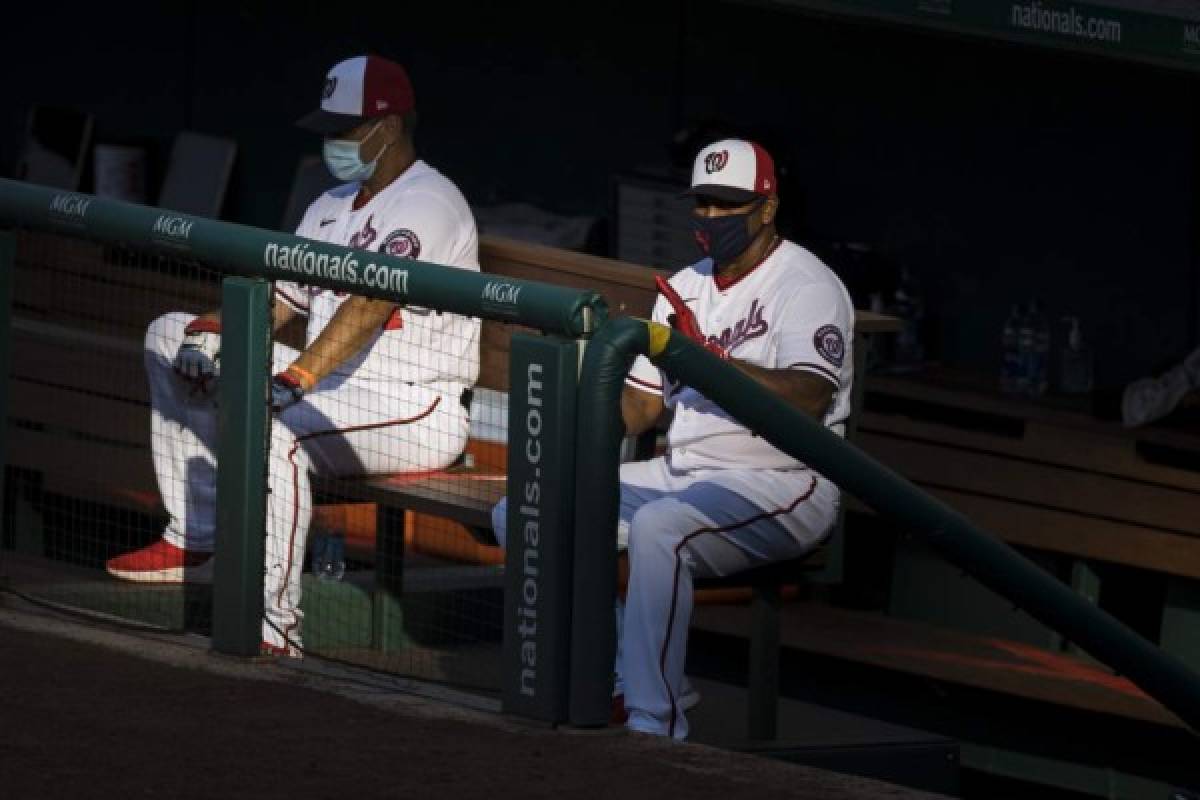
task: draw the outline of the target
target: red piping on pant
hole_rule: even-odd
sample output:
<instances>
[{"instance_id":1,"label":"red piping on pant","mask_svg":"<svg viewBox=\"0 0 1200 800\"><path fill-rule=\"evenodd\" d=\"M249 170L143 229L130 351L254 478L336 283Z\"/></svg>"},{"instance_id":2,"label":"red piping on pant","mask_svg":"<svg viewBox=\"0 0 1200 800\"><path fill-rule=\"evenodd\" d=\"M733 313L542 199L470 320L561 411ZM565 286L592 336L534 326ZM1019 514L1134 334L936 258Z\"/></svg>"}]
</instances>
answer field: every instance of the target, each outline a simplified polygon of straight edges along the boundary
<instances>
[{"instance_id":1,"label":"red piping on pant","mask_svg":"<svg viewBox=\"0 0 1200 800\"><path fill-rule=\"evenodd\" d=\"M281 587L276 597L277 607L282 605L283 597L290 582L290 573L293 566L294 543L298 526L299 506L298 479L298 466L294 460L294 456L301 442L326 435L351 433L416 422L430 415L440 403L441 397L436 397L429 407L417 415L409 418L349 427L344 429L334 429L313 432L297 436L288 454L288 459L292 466L293 494L293 519L289 536L286 567ZM286 646L296 625L294 623L287 626L283 632Z\"/></svg>"},{"instance_id":2,"label":"red piping on pant","mask_svg":"<svg viewBox=\"0 0 1200 800\"><path fill-rule=\"evenodd\" d=\"M707 527L698 529L687 535L677 544L674 551L675 563L672 590L672 599L667 623L666 634L660 656L660 673L671 703L671 715L668 733L673 739L677 715L677 703L666 674L666 663L671 633L676 612L681 565L682 561L680 553L684 546L699 535L706 534L726 533L781 514L789 513L811 497L817 487L817 479L814 475L807 491L788 506L759 514L742 521L719 527Z\"/></svg>"}]
</instances>

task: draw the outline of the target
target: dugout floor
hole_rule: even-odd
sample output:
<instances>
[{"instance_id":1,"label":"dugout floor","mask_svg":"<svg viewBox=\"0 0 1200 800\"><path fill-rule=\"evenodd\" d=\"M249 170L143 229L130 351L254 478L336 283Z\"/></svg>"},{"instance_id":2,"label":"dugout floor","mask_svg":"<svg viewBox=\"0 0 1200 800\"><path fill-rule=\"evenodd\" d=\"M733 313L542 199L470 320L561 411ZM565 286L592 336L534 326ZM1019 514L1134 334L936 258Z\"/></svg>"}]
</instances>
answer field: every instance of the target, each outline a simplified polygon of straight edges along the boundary
<instances>
[{"instance_id":1,"label":"dugout floor","mask_svg":"<svg viewBox=\"0 0 1200 800\"><path fill-rule=\"evenodd\" d=\"M937 734L787 697L780 698L778 705L778 728L776 738L768 742L753 742L748 739L748 695L744 686L693 677L691 683L701 694L701 703L689 713L690 740L695 743L769 756L800 764L871 777L955 796L960 792L960 746L956 740Z\"/></svg>"},{"instance_id":2,"label":"dugout floor","mask_svg":"<svg viewBox=\"0 0 1200 800\"><path fill-rule=\"evenodd\" d=\"M200 637L170 637L114 631L19 607L7 596L0 600L0 783L5 798L289 798L508 798L610 797L631 800L638 798L906 798L933 797L896 786L692 744L683 745L621 732L569 733L539 728L419 696L320 677L266 663L250 663L211 655Z\"/></svg>"}]
</instances>

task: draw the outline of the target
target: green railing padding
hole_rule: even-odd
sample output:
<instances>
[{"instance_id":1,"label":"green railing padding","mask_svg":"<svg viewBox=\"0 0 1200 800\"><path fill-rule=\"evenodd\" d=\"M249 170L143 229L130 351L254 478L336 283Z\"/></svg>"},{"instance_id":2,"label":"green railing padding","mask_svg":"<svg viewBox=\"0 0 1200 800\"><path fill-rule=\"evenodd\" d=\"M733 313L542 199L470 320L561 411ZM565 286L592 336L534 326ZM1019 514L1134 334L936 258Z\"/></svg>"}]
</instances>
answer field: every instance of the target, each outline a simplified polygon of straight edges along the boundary
<instances>
[{"instance_id":1,"label":"green railing padding","mask_svg":"<svg viewBox=\"0 0 1200 800\"><path fill-rule=\"evenodd\" d=\"M589 336L607 316L605 301L596 292L479 273L319 242L289 234L176 213L171 211L0 179L0 223L88 238L199 262L229 274L291 281L477 317L512 322L571 337Z\"/></svg>"},{"instance_id":2,"label":"green railing padding","mask_svg":"<svg viewBox=\"0 0 1200 800\"><path fill-rule=\"evenodd\" d=\"M1042 570L1001 541L793 407L735 367L717 359L678 333L672 332L664 350L651 359L670 376L708 396L742 424L916 535L923 536L942 556L1128 678L1196 731L1200 733L1200 677L1175 656L1164 652ZM610 701L602 692L610 680L616 640L597 626L613 627L620 438L623 432L619 402L624 377L636 353L648 353L649 337L645 321L619 317L606 324L589 343L582 376L577 449L588 457L577 460L576 586L573 625L575 632L586 631L593 643L573 637L573 671L584 668L590 673L571 694L572 723L593 724ZM586 585L580 584L581 569L604 572Z\"/></svg>"}]
</instances>

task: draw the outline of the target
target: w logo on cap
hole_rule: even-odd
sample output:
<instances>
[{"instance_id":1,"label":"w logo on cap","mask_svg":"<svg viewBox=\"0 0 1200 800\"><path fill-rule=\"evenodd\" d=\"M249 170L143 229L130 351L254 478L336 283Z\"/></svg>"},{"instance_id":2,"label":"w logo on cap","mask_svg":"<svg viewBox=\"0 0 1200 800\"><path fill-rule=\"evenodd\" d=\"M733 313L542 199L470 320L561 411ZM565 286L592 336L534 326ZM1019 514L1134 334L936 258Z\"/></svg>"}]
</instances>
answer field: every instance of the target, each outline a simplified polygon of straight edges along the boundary
<instances>
[{"instance_id":1,"label":"w logo on cap","mask_svg":"<svg viewBox=\"0 0 1200 800\"><path fill-rule=\"evenodd\" d=\"M337 84L337 76L329 76L325 82L322 94L322 98L327 100L334 94Z\"/></svg>"},{"instance_id":2,"label":"w logo on cap","mask_svg":"<svg viewBox=\"0 0 1200 800\"><path fill-rule=\"evenodd\" d=\"M720 171L728 164L729 158L729 154L728 150L710 152L705 158L705 165L706 173L709 174Z\"/></svg>"}]
</instances>

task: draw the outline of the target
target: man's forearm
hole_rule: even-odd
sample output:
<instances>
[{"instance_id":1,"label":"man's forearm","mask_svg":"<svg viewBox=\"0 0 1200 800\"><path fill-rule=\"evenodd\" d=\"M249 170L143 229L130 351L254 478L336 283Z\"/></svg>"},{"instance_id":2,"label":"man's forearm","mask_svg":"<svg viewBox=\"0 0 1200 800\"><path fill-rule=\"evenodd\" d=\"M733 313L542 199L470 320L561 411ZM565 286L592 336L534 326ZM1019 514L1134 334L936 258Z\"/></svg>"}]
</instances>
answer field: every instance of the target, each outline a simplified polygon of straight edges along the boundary
<instances>
[{"instance_id":1,"label":"man's forearm","mask_svg":"<svg viewBox=\"0 0 1200 800\"><path fill-rule=\"evenodd\" d=\"M374 338L391 313L394 305L386 301L371 300L364 298L353 298L343 303L330 321L313 342L293 363L301 372L300 377L307 379L306 389L309 389L340 366L344 362L356 355Z\"/></svg>"},{"instance_id":2,"label":"man's forearm","mask_svg":"<svg viewBox=\"0 0 1200 800\"><path fill-rule=\"evenodd\" d=\"M782 397L795 407L819 421L823 420L832 398L832 384L828 384L818 377L808 381L802 374L792 370L767 369L738 359L730 359L730 363L772 392Z\"/></svg>"},{"instance_id":3,"label":"man's forearm","mask_svg":"<svg viewBox=\"0 0 1200 800\"><path fill-rule=\"evenodd\" d=\"M295 318L297 313L292 307L283 302L278 301L272 304L272 331L277 332Z\"/></svg>"},{"instance_id":4,"label":"man's forearm","mask_svg":"<svg viewBox=\"0 0 1200 800\"><path fill-rule=\"evenodd\" d=\"M292 309L282 303L275 303L273 306L272 317L272 331L277 331L293 318L295 313ZM221 313L220 309L215 309L197 314L197 319L209 320L221 323Z\"/></svg>"},{"instance_id":5,"label":"man's forearm","mask_svg":"<svg viewBox=\"0 0 1200 800\"><path fill-rule=\"evenodd\" d=\"M663 408L661 396L631 388L627 385L622 391L620 403L623 423L626 435L637 436L654 426L662 412Z\"/></svg>"}]
</instances>

